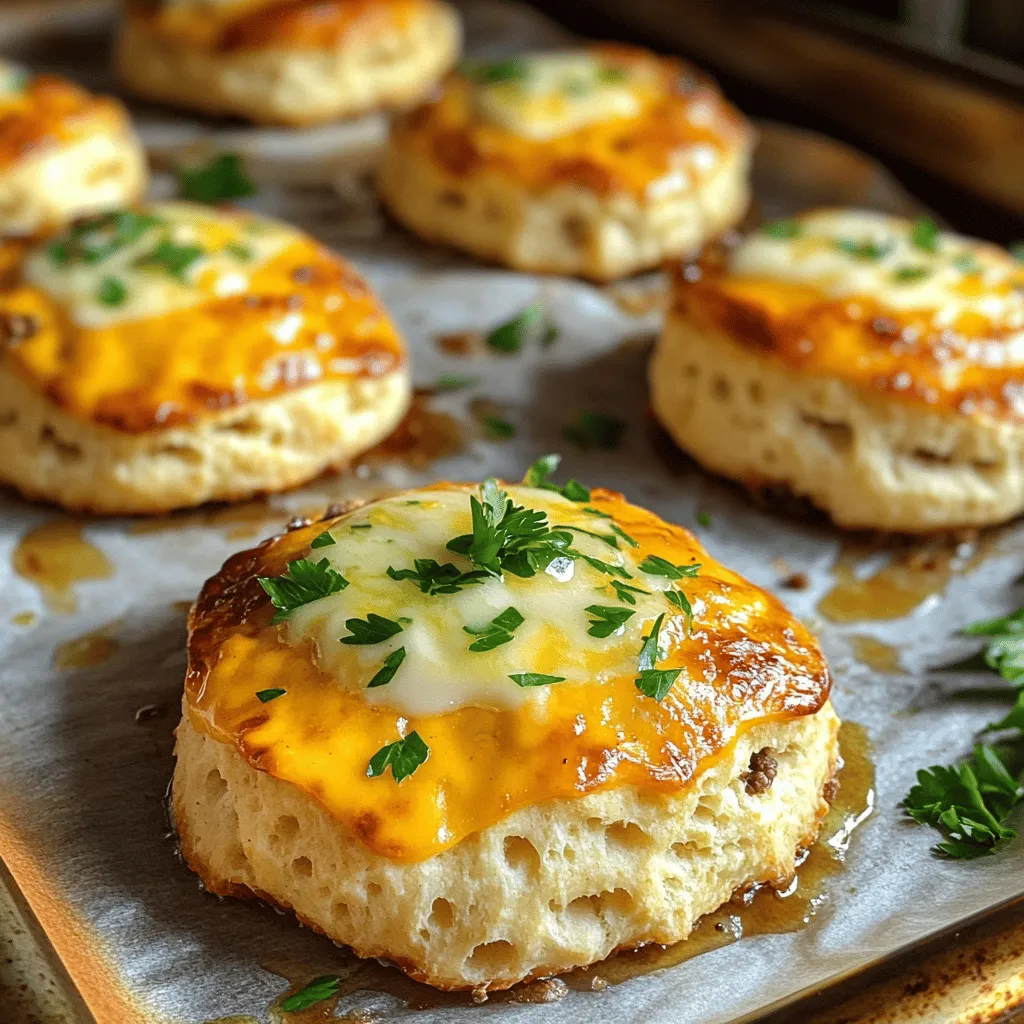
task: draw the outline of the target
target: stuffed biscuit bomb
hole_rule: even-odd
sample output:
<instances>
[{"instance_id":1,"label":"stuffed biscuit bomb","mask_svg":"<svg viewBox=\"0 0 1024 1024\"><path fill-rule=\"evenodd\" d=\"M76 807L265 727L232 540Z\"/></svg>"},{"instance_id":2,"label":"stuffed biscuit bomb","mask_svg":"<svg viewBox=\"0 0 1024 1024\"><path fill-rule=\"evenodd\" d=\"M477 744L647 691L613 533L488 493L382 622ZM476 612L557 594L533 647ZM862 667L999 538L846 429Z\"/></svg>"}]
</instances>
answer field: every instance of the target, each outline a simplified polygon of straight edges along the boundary
<instances>
[{"instance_id":1,"label":"stuffed biscuit bomb","mask_svg":"<svg viewBox=\"0 0 1024 1024\"><path fill-rule=\"evenodd\" d=\"M116 60L123 83L140 97L218 115L234 115L262 123L310 124L416 102L454 63L461 46L460 22L453 9L441 0L130 0L118 42Z\"/></svg>"},{"instance_id":2,"label":"stuffed biscuit bomb","mask_svg":"<svg viewBox=\"0 0 1024 1024\"><path fill-rule=\"evenodd\" d=\"M73 219L133 202L144 192L147 175L145 155L122 105L109 97L95 97L68 81L49 75L34 76L0 59L0 236L26 236L61 227Z\"/></svg>"},{"instance_id":3,"label":"stuffed biscuit bomb","mask_svg":"<svg viewBox=\"0 0 1024 1024\"><path fill-rule=\"evenodd\" d=\"M361 955L391 959L415 978L442 988L498 988L601 960L617 948L682 940L701 917L747 886L791 878L798 851L815 839L839 757L828 667L813 638L776 600L712 560L690 534L608 491L501 485L491 479L481 487L444 484L379 500L298 528L234 557L206 584L190 616L189 659L171 803L183 854L212 892L269 899Z\"/></svg>"},{"instance_id":4,"label":"stuffed biscuit bomb","mask_svg":"<svg viewBox=\"0 0 1024 1024\"><path fill-rule=\"evenodd\" d=\"M670 313L650 369L653 406L659 421L677 442L710 469L755 487L780 484L824 509L841 526L913 532L995 524L1024 512L1024 266L999 247L939 231L929 218L910 221L862 211L824 210L769 224L729 248L721 247L678 269Z\"/></svg>"},{"instance_id":5,"label":"stuffed biscuit bomb","mask_svg":"<svg viewBox=\"0 0 1024 1024\"><path fill-rule=\"evenodd\" d=\"M0 276L0 479L28 495L99 513L155 512L294 486L357 455L389 433L406 409L410 385L402 342L376 299L352 267L310 238L277 221L185 203L168 203L86 219L18 260L10 258Z\"/></svg>"},{"instance_id":6,"label":"stuffed biscuit bomb","mask_svg":"<svg viewBox=\"0 0 1024 1024\"><path fill-rule=\"evenodd\" d=\"M598 45L579 50L513 57L494 63L466 62L427 104L395 122L379 179L380 195L395 217L419 235L522 270L574 274L604 281L656 266L662 259L689 251L738 222L749 201L748 173L752 135L748 125L711 82L680 61L621 45Z\"/></svg>"}]
</instances>

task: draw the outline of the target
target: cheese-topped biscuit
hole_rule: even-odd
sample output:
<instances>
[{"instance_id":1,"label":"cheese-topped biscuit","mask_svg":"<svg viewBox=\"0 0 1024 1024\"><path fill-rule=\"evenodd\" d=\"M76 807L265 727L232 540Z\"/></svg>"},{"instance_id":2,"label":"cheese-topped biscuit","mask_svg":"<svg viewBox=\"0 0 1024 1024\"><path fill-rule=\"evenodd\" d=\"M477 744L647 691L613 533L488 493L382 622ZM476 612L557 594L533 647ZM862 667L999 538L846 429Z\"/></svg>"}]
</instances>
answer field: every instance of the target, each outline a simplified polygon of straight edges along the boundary
<instances>
[{"instance_id":1,"label":"cheese-topped biscuit","mask_svg":"<svg viewBox=\"0 0 1024 1024\"><path fill-rule=\"evenodd\" d=\"M71 220L136 201L145 190L147 174L145 155L122 105L110 97L95 97L68 81L49 75L32 76L14 64L0 60L0 236L25 236L59 228Z\"/></svg>"},{"instance_id":2,"label":"cheese-topped biscuit","mask_svg":"<svg viewBox=\"0 0 1024 1024\"><path fill-rule=\"evenodd\" d=\"M90 218L10 262L0 292L0 478L30 495L97 512L152 512L294 486L372 446L392 429L408 405L409 381L402 342L368 286L348 264L300 231L270 219L186 203L164 203Z\"/></svg>"},{"instance_id":3,"label":"cheese-topped biscuit","mask_svg":"<svg viewBox=\"0 0 1024 1024\"><path fill-rule=\"evenodd\" d=\"M467 61L426 105L395 122L379 179L381 196L394 215L417 234L523 270L576 274L601 280L627 275L692 250L737 222L749 202L748 174L752 134L743 116L726 102L713 83L682 62L621 45L595 45L579 50L518 56L491 63Z\"/></svg>"},{"instance_id":4,"label":"cheese-topped biscuit","mask_svg":"<svg viewBox=\"0 0 1024 1024\"><path fill-rule=\"evenodd\" d=\"M698 919L745 886L790 878L798 849L812 841L828 805L823 795L837 765L837 720L829 701L830 671L814 639L775 599L711 559L691 534L605 490L559 492L491 481L480 487L444 484L363 504L235 556L206 584L190 616L187 672L171 804L184 856L212 893L256 896L293 909L303 921L363 955L389 958L417 979L445 988L495 988L599 960L617 948L684 939Z\"/></svg>"},{"instance_id":5,"label":"cheese-topped biscuit","mask_svg":"<svg viewBox=\"0 0 1024 1024\"><path fill-rule=\"evenodd\" d=\"M768 225L737 243L678 269L670 316L650 367L655 414L677 442L708 467L752 485L781 484L828 511L837 523L850 527L918 531L998 523L1024 512L1024 266L999 247L938 230L928 217L913 221L857 210L823 210Z\"/></svg>"},{"instance_id":6,"label":"cheese-topped biscuit","mask_svg":"<svg viewBox=\"0 0 1024 1024\"><path fill-rule=\"evenodd\" d=\"M452 65L461 47L461 25L452 7L439 0L266 0L168 0L155 4L137 0L129 4L117 43L116 62L123 83L141 97L219 115L234 115L265 123L310 124L415 102Z\"/></svg>"}]
</instances>

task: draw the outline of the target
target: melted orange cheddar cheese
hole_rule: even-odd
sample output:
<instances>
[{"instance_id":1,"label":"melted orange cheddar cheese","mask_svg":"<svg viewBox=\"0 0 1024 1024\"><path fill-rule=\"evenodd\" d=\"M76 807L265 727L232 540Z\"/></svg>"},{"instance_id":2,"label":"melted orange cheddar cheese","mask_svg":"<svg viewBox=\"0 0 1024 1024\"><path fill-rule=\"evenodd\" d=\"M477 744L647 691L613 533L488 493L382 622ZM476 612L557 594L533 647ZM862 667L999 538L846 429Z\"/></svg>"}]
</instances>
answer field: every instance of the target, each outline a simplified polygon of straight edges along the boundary
<instances>
[{"instance_id":1,"label":"melted orange cheddar cheese","mask_svg":"<svg viewBox=\"0 0 1024 1024\"><path fill-rule=\"evenodd\" d=\"M387 374L404 361L403 344L380 304L353 267L315 241L287 226L252 215L181 203L169 203L92 218L27 254L17 275L0 290L0 325L16 323L1 359L63 410L78 418L133 433L189 422L199 416L322 381Z\"/></svg>"},{"instance_id":2,"label":"melted orange cheddar cheese","mask_svg":"<svg viewBox=\"0 0 1024 1024\"><path fill-rule=\"evenodd\" d=\"M511 58L494 64L468 65L445 82L438 96L394 125L396 143L420 153L449 174L462 179L491 172L534 191L562 184L577 184L601 195L625 193L652 200L700 181L719 168L727 151L746 145L750 130L741 115L727 103L713 83L683 62L622 45L594 45L585 50Z\"/></svg>"},{"instance_id":3,"label":"melted orange cheddar cheese","mask_svg":"<svg viewBox=\"0 0 1024 1024\"><path fill-rule=\"evenodd\" d=\"M545 513L552 529L572 529L575 557L525 579L506 572L453 593L426 594L414 581L389 575L423 557L470 571L470 559L447 549L445 540L472 531L468 485L442 485L356 507L338 517L299 528L232 558L205 586L190 617L186 702L194 726L238 750L249 764L308 792L374 852L397 861L415 861L434 855L523 807L627 785L660 792L678 790L725 753L740 733L758 723L813 714L829 699L830 671L815 641L777 600L711 559L690 533L628 503L619 494L595 489L586 507L542 489L509 487L513 502ZM279 623L257 577L279 576L298 558L324 559L349 582L343 590L303 605ZM409 776L397 782L391 772L370 778L367 765L379 750L415 731L430 754ZM661 615L656 668L680 670L668 693L659 702L636 687L641 648ZM510 638L486 651L468 649L492 617L508 606L516 608L523 619ZM381 642L351 646L338 641L373 612L403 626L402 631ZM701 565L697 576L675 580L638 568L649 554L679 566ZM593 605L633 613L611 633L592 632ZM403 661L383 685L375 673L401 645ZM684 591L692 607L693 625L666 594L674 586ZM510 676L537 672L553 678L545 684L518 686ZM613 579L632 586L633 605L615 595ZM611 523L636 542L614 546ZM256 693L276 688L286 691L263 704Z\"/></svg>"},{"instance_id":4,"label":"melted orange cheddar cheese","mask_svg":"<svg viewBox=\"0 0 1024 1024\"><path fill-rule=\"evenodd\" d=\"M999 247L937 230L927 218L915 222L862 211L824 210L770 225L729 248L720 246L675 272L673 312L698 329L717 330L805 374L838 378L898 400L973 415L1024 420L1024 266Z\"/></svg>"},{"instance_id":5,"label":"melted orange cheddar cheese","mask_svg":"<svg viewBox=\"0 0 1024 1024\"><path fill-rule=\"evenodd\" d=\"M279 47L293 49L334 49L355 34L371 34L403 29L426 7L431 6L431 0L216 0L212 3L189 0L174 0L157 4L135 3L131 9L132 16L144 20L150 28L170 39L200 48L222 52L263 50Z\"/></svg>"},{"instance_id":6,"label":"melted orange cheddar cheese","mask_svg":"<svg viewBox=\"0 0 1024 1024\"><path fill-rule=\"evenodd\" d=\"M0 169L42 149L64 145L95 133L117 134L128 129L127 114L118 102L108 97L95 97L71 82L49 75L30 76L15 66L0 60Z\"/></svg>"}]
</instances>

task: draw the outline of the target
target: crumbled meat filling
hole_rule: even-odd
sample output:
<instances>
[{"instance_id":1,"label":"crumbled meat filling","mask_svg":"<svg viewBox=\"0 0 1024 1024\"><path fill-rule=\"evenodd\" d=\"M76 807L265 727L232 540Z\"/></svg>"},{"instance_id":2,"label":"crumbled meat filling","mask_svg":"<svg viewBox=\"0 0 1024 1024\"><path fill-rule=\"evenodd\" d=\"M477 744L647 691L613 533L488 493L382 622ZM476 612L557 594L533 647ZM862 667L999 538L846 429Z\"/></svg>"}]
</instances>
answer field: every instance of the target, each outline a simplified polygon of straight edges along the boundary
<instances>
[{"instance_id":1,"label":"crumbled meat filling","mask_svg":"<svg viewBox=\"0 0 1024 1024\"><path fill-rule=\"evenodd\" d=\"M764 748L750 755L749 770L740 776L745 785L746 792L751 795L756 795L768 792L777 774L778 762L772 755L769 748Z\"/></svg>"}]
</instances>

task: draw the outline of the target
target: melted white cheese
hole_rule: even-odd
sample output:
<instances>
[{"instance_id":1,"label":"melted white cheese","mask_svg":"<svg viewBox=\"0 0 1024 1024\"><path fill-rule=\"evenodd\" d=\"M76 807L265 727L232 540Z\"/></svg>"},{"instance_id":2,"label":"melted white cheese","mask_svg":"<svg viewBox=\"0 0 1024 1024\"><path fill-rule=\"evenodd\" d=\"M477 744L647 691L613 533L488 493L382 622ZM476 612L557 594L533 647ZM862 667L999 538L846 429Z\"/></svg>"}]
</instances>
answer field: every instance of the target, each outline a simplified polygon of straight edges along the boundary
<instances>
[{"instance_id":1,"label":"melted white cheese","mask_svg":"<svg viewBox=\"0 0 1024 1024\"><path fill-rule=\"evenodd\" d=\"M567 134L594 123L619 118L634 117L641 112L643 101L638 74L607 63L584 51L530 55L522 58L522 74L512 80L482 84L477 87L477 105L484 117L508 131L525 138L543 141Z\"/></svg>"},{"instance_id":2,"label":"melted white cheese","mask_svg":"<svg viewBox=\"0 0 1024 1024\"><path fill-rule=\"evenodd\" d=\"M761 230L750 235L730 254L730 270L737 274L811 285L833 298L862 295L894 310L933 310L936 325L953 325L963 313L977 312L1010 329L1024 328L1024 291L1011 283L1021 281L1021 268L1006 251L987 243L942 231L935 238L934 252L913 243L914 221L858 210L824 210L796 218L797 232L794 238L776 238ZM874 259L852 254L840 247L846 243L879 247Z\"/></svg>"},{"instance_id":3,"label":"melted white cheese","mask_svg":"<svg viewBox=\"0 0 1024 1024\"><path fill-rule=\"evenodd\" d=\"M86 328L102 328L167 314L218 297L246 292L251 274L299 237L295 229L245 213L220 211L212 207L182 202L155 203L139 212L151 215L159 221L137 238L95 263L73 258L64 262L54 258L51 244L39 248L25 260L25 278L63 306L74 323ZM164 265L147 263L147 259L164 239L178 246L198 246L203 253L178 277ZM118 304L105 304L101 299L105 278L115 278L123 287L123 298ZM66 234L55 240L60 245L70 236Z\"/></svg>"},{"instance_id":4,"label":"melted white cheese","mask_svg":"<svg viewBox=\"0 0 1024 1024\"><path fill-rule=\"evenodd\" d=\"M508 677L513 673L533 672L565 677L566 681L599 681L635 673L643 638L656 616L671 609L659 592L671 585L665 578L648 576L638 570L631 550L622 541L618 550L588 535L577 534L572 546L583 553L626 568L634 578L626 581L652 593L636 595L635 614L613 634L604 639L589 636L589 604L631 609L616 598L606 576L582 560L551 565L547 571L525 579L508 574L451 594L425 595L412 581L396 581L387 576L387 567L412 568L415 558L432 558L441 564L452 562L463 572L473 568L468 558L446 550L447 541L471 531L469 494L455 491L421 491L385 499L350 514L330 530L337 544L313 549L311 559L325 558L351 583L345 590L297 609L287 620L290 639L314 638L320 665L345 685L362 690L367 701L392 706L409 715L441 714L468 705L502 709L545 702L550 686L521 687ZM551 525L575 525L596 533L608 534L607 521L584 513L581 506L548 491L513 486L508 494L517 504L546 511ZM511 606L526 620L513 633L512 641L485 652L468 651L476 637L465 632L464 626L481 627ZM371 612L405 624L402 632L381 643L364 646L340 644L339 638L350 635L345 619L366 617ZM390 683L367 689L367 683L382 666L386 655L404 646L406 657Z\"/></svg>"}]
</instances>

